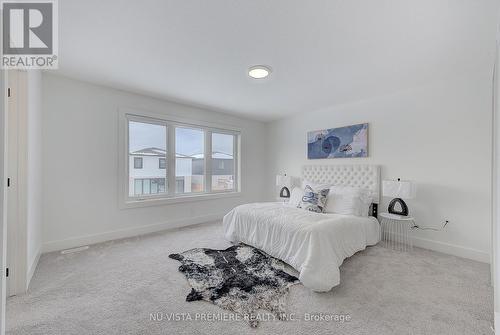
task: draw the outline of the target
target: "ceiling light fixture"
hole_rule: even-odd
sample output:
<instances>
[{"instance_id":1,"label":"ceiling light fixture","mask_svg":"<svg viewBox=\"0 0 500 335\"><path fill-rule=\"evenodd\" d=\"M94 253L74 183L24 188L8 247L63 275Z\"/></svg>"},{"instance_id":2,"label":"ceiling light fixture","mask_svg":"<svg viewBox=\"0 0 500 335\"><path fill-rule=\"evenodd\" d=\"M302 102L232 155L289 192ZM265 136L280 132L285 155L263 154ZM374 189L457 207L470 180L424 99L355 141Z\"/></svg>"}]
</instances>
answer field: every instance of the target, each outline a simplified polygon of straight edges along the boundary
<instances>
[{"instance_id":1,"label":"ceiling light fixture","mask_svg":"<svg viewBox=\"0 0 500 335\"><path fill-rule=\"evenodd\" d=\"M248 73L249 76L255 79L263 79L269 76L269 75L272 71L270 67L262 65L257 65L249 68Z\"/></svg>"}]
</instances>

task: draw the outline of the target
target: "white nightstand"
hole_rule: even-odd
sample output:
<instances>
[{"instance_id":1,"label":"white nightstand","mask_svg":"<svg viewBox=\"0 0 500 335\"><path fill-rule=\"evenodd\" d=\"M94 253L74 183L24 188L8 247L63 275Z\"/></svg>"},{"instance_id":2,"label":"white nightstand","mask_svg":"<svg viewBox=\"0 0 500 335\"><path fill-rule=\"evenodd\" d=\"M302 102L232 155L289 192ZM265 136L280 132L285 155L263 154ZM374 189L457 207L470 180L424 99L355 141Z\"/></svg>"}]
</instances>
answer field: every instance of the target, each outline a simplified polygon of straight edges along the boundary
<instances>
[{"instance_id":1,"label":"white nightstand","mask_svg":"<svg viewBox=\"0 0 500 335\"><path fill-rule=\"evenodd\" d=\"M409 251L413 248L412 240L409 233L415 225L415 221L413 217L386 213L380 213L379 215L382 231L381 239L383 244L388 247L396 250Z\"/></svg>"}]
</instances>

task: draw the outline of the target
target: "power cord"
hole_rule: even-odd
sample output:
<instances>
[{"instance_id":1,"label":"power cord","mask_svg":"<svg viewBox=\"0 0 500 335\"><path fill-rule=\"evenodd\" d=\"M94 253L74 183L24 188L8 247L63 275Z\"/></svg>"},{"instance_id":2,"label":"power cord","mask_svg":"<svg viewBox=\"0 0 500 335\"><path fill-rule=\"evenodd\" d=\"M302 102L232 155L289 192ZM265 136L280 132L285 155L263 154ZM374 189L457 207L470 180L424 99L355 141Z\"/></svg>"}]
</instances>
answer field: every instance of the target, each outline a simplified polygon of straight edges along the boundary
<instances>
[{"instance_id":1,"label":"power cord","mask_svg":"<svg viewBox=\"0 0 500 335\"><path fill-rule=\"evenodd\" d=\"M441 231L446 227L449 222L449 220L446 220L444 224L441 228L427 227L423 227L416 225L416 224L411 227L411 229L430 230L437 231Z\"/></svg>"}]
</instances>

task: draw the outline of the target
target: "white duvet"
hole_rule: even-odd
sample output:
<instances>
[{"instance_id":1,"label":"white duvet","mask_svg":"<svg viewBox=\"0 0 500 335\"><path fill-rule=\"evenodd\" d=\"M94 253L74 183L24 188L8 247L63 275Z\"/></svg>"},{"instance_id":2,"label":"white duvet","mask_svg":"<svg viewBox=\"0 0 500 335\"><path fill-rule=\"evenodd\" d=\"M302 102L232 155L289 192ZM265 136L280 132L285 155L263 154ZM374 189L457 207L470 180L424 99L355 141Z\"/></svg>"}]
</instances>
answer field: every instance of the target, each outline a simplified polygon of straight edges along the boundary
<instances>
[{"instance_id":1,"label":"white duvet","mask_svg":"<svg viewBox=\"0 0 500 335\"><path fill-rule=\"evenodd\" d=\"M280 203L252 203L239 206L230 211L223 219L224 237L231 242L242 242L262 250L273 257L280 259L292 266L300 273L299 280L307 287L315 291L328 291L340 283L340 277L339 266L343 263L344 259L363 249L367 246L377 244L380 239L380 227L376 218L334 214L319 214L297 208L289 207Z\"/></svg>"}]
</instances>

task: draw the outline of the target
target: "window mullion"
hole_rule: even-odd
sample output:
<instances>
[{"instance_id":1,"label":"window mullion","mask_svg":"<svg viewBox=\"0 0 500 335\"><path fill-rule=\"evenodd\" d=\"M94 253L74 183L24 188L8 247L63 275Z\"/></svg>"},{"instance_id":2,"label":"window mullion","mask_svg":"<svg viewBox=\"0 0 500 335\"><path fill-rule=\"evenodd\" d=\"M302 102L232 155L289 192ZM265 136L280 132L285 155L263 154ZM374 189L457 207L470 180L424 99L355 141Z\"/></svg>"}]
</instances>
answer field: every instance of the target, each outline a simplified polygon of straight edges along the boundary
<instances>
[{"instance_id":1,"label":"window mullion","mask_svg":"<svg viewBox=\"0 0 500 335\"><path fill-rule=\"evenodd\" d=\"M176 163L175 160L176 156L175 151L175 126L168 124L166 124L167 130L167 170L168 192L169 197L175 195L176 180L175 173L176 175L175 167Z\"/></svg>"},{"instance_id":2,"label":"window mullion","mask_svg":"<svg viewBox=\"0 0 500 335\"><path fill-rule=\"evenodd\" d=\"M206 128L205 133L205 155L204 153L205 161L205 192L212 192L212 132Z\"/></svg>"},{"instance_id":3,"label":"window mullion","mask_svg":"<svg viewBox=\"0 0 500 335\"><path fill-rule=\"evenodd\" d=\"M126 192L124 195L126 200L127 199L134 193L130 190L134 182L131 182L130 175L130 144L129 123L129 119L126 115L124 118L125 123L124 128L124 133L126 140L125 146L124 149L125 154L125 158L123 162L125 165L123 182L124 182L126 186L125 190Z\"/></svg>"},{"instance_id":4,"label":"window mullion","mask_svg":"<svg viewBox=\"0 0 500 335\"><path fill-rule=\"evenodd\" d=\"M235 134L233 137L233 186L234 184L233 189L235 191L239 191L240 189L240 157L240 135Z\"/></svg>"}]
</instances>

